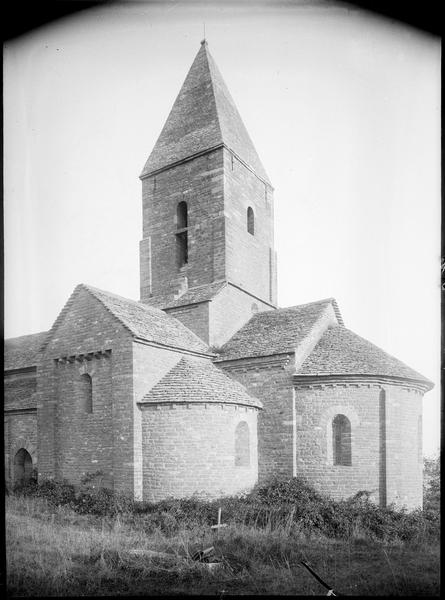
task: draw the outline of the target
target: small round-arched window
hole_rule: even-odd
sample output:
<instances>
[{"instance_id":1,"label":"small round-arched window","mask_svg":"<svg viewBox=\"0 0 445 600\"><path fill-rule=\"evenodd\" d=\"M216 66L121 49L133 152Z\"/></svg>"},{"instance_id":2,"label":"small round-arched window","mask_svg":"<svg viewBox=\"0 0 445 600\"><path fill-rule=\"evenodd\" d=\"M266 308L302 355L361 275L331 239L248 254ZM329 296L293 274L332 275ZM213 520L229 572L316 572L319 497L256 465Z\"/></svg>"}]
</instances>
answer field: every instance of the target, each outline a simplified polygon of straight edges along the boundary
<instances>
[{"instance_id":1,"label":"small round-arched window","mask_svg":"<svg viewBox=\"0 0 445 600\"><path fill-rule=\"evenodd\" d=\"M249 206L247 210L247 231L252 235L254 235L255 231L255 220L253 208Z\"/></svg>"},{"instance_id":2,"label":"small round-arched window","mask_svg":"<svg viewBox=\"0 0 445 600\"><path fill-rule=\"evenodd\" d=\"M93 403L92 384L92 380L91 376L87 374L83 374L81 377L81 398L82 408L85 412L89 414L93 412Z\"/></svg>"},{"instance_id":3,"label":"small round-arched window","mask_svg":"<svg viewBox=\"0 0 445 600\"><path fill-rule=\"evenodd\" d=\"M250 443L249 428L247 422L241 421L237 426L235 430L235 466L250 466Z\"/></svg>"},{"instance_id":4,"label":"small round-arched window","mask_svg":"<svg viewBox=\"0 0 445 600\"><path fill-rule=\"evenodd\" d=\"M351 466L351 424L348 418L342 414L337 414L333 420L332 425L333 457L333 464L336 465Z\"/></svg>"}]
</instances>

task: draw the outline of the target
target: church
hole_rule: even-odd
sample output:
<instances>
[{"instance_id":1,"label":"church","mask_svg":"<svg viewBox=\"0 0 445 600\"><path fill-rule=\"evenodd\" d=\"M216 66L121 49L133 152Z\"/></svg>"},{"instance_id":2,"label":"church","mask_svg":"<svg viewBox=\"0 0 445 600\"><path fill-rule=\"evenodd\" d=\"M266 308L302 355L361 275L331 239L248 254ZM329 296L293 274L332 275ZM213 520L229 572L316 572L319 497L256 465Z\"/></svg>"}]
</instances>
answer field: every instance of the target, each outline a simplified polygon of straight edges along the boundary
<instances>
[{"instance_id":1,"label":"church","mask_svg":"<svg viewBox=\"0 0 445 600\"><path fill-rule=\"evenodd\" d=\"M422 505L422 402L424 393L434 386L428 379L345 327L339 306L333 297L280 309L277 305L277 262L274 247L274 189L204 39L142 173L143 236L140 245L140 301L131 300L81 283L75 288L49 331L5 340L5 480L12 485L37 475L38 480L57 479L79 484L84 477L132 497L149 501L196 495L212 497L239 493L272 478L302 477L318 490L340 500L365 489L381 507L391 503L411 509Z\"/></svg>"}]
</instances>

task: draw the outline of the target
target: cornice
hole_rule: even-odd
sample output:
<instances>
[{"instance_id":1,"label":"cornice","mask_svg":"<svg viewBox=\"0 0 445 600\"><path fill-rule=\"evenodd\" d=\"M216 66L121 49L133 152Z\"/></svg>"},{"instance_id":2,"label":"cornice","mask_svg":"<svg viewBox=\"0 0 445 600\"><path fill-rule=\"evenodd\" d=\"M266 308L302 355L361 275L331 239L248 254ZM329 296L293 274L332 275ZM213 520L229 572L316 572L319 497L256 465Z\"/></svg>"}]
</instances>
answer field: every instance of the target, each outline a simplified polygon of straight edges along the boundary
<instances>
[{"instance_id":1,"label":"cornice","mask_svg":"<svg viewBox=\"0 0 445 600\"><path fill-rule=\"evenodd\" d=\"M412 389L420 391L423 393L433 388L433 384L427 381L417 380L394 376L384 376L369 374L318 374L305 375L297 373L293 375L293 380L295 388L314 388L338 386L370 387L375 386L381 387L390 385L394 385L408 389Z\"/></svg>"}]
</instances>

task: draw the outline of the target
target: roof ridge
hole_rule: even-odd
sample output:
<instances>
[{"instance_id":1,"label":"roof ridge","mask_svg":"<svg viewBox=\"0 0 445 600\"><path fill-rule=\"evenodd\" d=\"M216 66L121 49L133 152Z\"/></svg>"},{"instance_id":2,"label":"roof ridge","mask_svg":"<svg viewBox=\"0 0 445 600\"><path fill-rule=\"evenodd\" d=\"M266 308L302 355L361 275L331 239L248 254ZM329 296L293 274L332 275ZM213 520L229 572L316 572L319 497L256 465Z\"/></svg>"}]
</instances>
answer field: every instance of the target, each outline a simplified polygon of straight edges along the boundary
<instances>
[{"instance_id":1,"label":"roof ridge","mask_svg":"<svg viewBox=\"0 0 445 600\"><path fill-rule=\"evenodd\" d=\"M131 298L128 298L119 294L98 288L89 284L80 283L82 284L78 285L89 291L96 297L96 292L117 298L134 304L140 306L149 308L157 311L160 310L156 308Z\"/></svg>"},{"instance_id":2,"label":"roof ridge","mask_svg":"<svg viewBox=\"0 0 445 600\"><path fill-rule=\"evenodd\" d=\"M198 342L204 346L206 346L205 342L190 329L173 316L158 308L141 302L126 298L117 294L94 288L85 284L79 284L90 292L105 308L110 314L114 317L134 336L139 337L136 331L118 314L105 304L102 300L93 290L97 290L99 292L122 301L127 302L141 310L153 315L154 314L159 316L163 319L172 319L179 327L179 328L184 330ZM193 352L206 353L204 349L198 351L197 349L193 350L182 346L177 346L178 349ZM170 347L177 347L170 344L166 344Z\"/></svg>"},{"instance_id":3,"label":"roof ridge","mask_svg":"<svg viewBox=\"0 0 445 600\"><path fill-rule=\"evenodd\" d=\"M331 297L319 300L305 303L291 306L278 308L277 310L283 310L299 308L320 304L327 304L331 303L331 304L335 302L337 305L337 302L334 297Z\"/></svg>"},{"instance_id":4,"label":"roof ridge","mask_svg":"<svg viewBox=\"0 0 445 600\"><path fill-rule=\"evenodd\" d=\"M57 316L51 328L48 330L47 335L43 341L39 349L39 352L43 352L47 346L53 334L68 311L78 293L81 288L82 284L78 284L74 289Z\"/></svg>"},{"instance_id":5,"label":"roof ridge","mask_svg":"<svg viewBox=\"0 0 445 600\"><path fill-rule=\"evenodd\" d=\"M214 101L216 109L216 117L218 126L219 134L221 141L223 138L223 133L221 125L221 121L217 99L216 95L214 77L213 77L211 61L213 58L210 53L208 49L208 45L206 41L203 42L205 43L201 42L201 47L200 51L204 51L203 52L206 58L208 70L209 70L210 76L211 87Z\"/></svg>"}]
</instances>

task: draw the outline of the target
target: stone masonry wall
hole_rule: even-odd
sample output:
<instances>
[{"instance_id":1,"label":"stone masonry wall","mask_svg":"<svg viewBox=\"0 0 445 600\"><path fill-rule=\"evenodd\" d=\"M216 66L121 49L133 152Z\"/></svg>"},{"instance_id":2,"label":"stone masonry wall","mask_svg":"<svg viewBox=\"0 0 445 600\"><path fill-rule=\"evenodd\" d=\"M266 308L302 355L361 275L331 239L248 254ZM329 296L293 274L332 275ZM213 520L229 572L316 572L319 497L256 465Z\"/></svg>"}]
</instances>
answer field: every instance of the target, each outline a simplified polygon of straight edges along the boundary
<instances>
[{"instance_id":1,"label":"stone masonry wall","mask_svg":"<svg viewBox=\"0 0 445 600\"><path fill-rule=\"evenodd\" d=\"M37 381L35 368L29 368L21 370L5 372L4 383L4 445L5 481L12 484L14 480L14 456L22 447L29 452L33 461L33 466L37 467L37 437L36 394Z\"/></svg>"},{"instance_id":2,"label":"stone masonry wall","mask_svg":"<svg viewBox=\"0 0 445 600\"><path fill-rule=\"evenodd\" d=\"M65 478L78 485L83 476L101 471L104 485L113 487L113 438L112 415L112 357L104 357L57 363L55 376L57 389L56 444L57 451L56 474L57 478ZM83 374L91 375L93 413L86 412L84 405L84 390L82 379Z\"/></svg>"},{"instance_id":3,"label":"stone masonry wall","mask_svg":"<svg viewBox=\"0 0 445 600\"><path fill-rule=\"evenodd\" d=\"M411 509L422 506L423 496L422 412L422 392L396 386L386 386L384 392L386 431L386 494L388 503L394 502L399 505L404 505Z\"/></svg>"},{"instance_id":4,"label":"stone masonry wall","mask_svg":"<svg viewBox=\"0 0 445 600\"><path fill-rule=\"evenodd\" d=\"M316 385L311 387L297 387L295 392L297 429L297 474L302 476L317 489L336 499L346 498L361 490L372 492L374 499L378 502L380 498L380 471L382 467L380 450L381 440L379 403L380 386L320 385ZM351 446L352 462L351 466L333 465L332 419L338 414L346 415L351 424Z\"/></svg>"},{"instance_id":5,"label":"stone masonry wall","mask_svg":"<svg viewBox=\"0 0 445 600\"><path fill-rule=\"evenodd\" d=\"M141 411L137 405L152 388L159 381L181 360L183 354L179 352L158 348L140 343L133 342L133 367L134 381L133 385L134 419L133 423L134 431L134 446L135 498L142 499L144 482L143 481L144 477L143 469L144 461L150 460L150 456L145 456L146 449L143 448L142 435L142 426ZM169 443L169 440L165 440L164 443Z\"/></svg>"},{"instance_id":6,"label":"stone masonry wall","mask_svg":"<svg viewBox=\"0 0 445 600\"><path fill-rule=\"evenodd\" d=\"M38 454L37 453L37 419L35 410L30 410L26 412L11 411L5 414L4 421L4 437L5 481L10 484L14 482L14 459L17 452L23 447L32 457L33 467L37 467Z\"/></svg>"},{"instance_id":7,"label":"stone masonry wall","mask_svg":"<svg viewBox=\"0 0 445 600\"><path fill-rule=\"evenodd\" d=\"M245 386L249 392L263 403L263 409L258 416L258 438L259 482L275 476L291 477L293 473L293 450L292 392L293 386L292 377L294 370L294 364L290 356L282 355L281 356L252 359L243 359L226 363L218 361L217 365L227 372Z\"/></svg>"},{"instance_id":8,"label":"stone masonry wall","mask_svg":"<svg viewBox=\"0 0 445 600\"><path fill-rule=\"evenodd\" d=\"M249 489L257 482L257 434L256 429L257 409L233 405L189 403L187 404L168 404L146 405L141 407L142 420L144 490L143 494L144 500L157 501L170 496L183 497L204 493L211 497L226 495ZM245 421L249 428L250 454L250 466L235 466L235 428L241 421Z\"/></svg>"},{"instance_id":9,"label":"stone masonry wall","mask_svg":"<svg viewBox=\"0 0 445 600\"><path fill-rule=\"evenodd\" d=\"M165 309L164 312L176 318L208 344L209 342L211 332L209 328L209 302L201 302L199 303Z\"/></svg>"},{"instance_id":10,"label":"stone masonry wall","mask_svg":"<svg viewBox=\"0 0 445 600\"><path fill-rule=\"evenodd\" d=\"M263 302L229 284L223 288L211 301L209 309L209 328L210 332L209 341L209 346L220 346L230 339L251 317L254 313L273 309L270 305Z\"/></svg>"},{"instance_id":11,"label":"stone masonry wall","mask_svg":"<svg viewBox=\"0 0 445 600\"><path fill-rule=\"evenodd\" d=\"M76 484L85 472L103 471L103 482L119 491L133 493L133 462L134 458L133 437L132 348L131 335L117 320L108 313L101 303L83 288L70 297L63 315L38 365L38 406L39 478L66 478ZM93 400L93 414L83 412L80 385L82 373L89 373L92 378Z\"/></svg>"},{"instance_id":12,"label":"stone masonry wall","mask_svg":"<svg viewBox=\"0 0 445 600\"><path fill-rule=\"evenodd\" d=\"M371 384L367 385L318 385L296 388L297 452L297 475L302 475L316 488L336 499L346 498L362 490L372 492L372 499L383 506L395 502L398 506L405 505L410 509L421 506L422 490L421 430L419 434L419 418L421 419L421 393L394 385ZM351 421L351 444L352 466L333 465L332 421L336 414L344 414Z\"/></svg>"},{"instance_id":13,"label":"stone masonry wall","mask_svg":"<svg viewBox=\"0 0 445 600\"><path fill-rule=\"evenodd\" d=\"M225 278L225 223L223 203L223 150L219 149L183 163L143 180L143 239L140 245L141 299L145 301L153 294L167 294L177 292L183 278L187 277L189 287L195 287ZM186 201L188 209L188 264L179 271L177 263L176 238L177 224L177 205L182 201Z\"/></svg>"},{"instance_id":14,"label":"stone masonry wall","mask_svg":"<svg viewBox=\"0 0 445 600\"><path fill-rule=\"evenodd\" d=\"M263 182L255 175L229 151L224 149L224 177L225 213L227 218L226 235L227 276L228 280L252 293L268 303L276 304L276 259L274 247L274 238L273 193L272 188ZM255 235L250 234L247 230L247 210L249 206L254 210Z\"/></svg>"},{"instance_id":15,"label":"stone masonry wall","mask_svg":"<svg viewBox=\"0 0 445 600\"><path fill-rule=\"evenodd\" d=\"M27 369L19 371L10 371L5 373L4 382L4 411L36 408L36 401L35 396L37 381L36 368L32 369Z\"/></svg>"}]
</instances>

